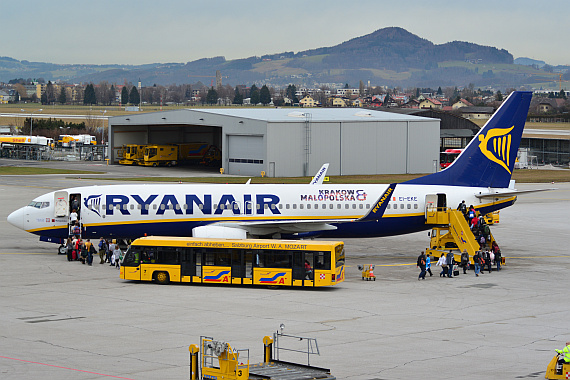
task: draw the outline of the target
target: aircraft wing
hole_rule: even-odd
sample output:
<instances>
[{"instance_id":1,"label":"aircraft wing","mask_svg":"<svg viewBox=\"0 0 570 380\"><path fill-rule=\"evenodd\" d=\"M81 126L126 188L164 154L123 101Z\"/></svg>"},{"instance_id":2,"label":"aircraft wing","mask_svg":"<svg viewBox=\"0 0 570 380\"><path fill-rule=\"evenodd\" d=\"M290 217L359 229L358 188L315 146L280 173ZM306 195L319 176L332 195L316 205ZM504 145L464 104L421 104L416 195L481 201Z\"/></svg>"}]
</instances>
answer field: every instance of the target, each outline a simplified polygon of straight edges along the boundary
<instances>
[{"instance_id":1,"label":"aircraft wing","mask_svg":"<svg viewBox=\"0 0 570 380\"><path fill-rule=\"evenodd\" d=\"M352 221L355 219L346 220L348 219L332 220L329 219L325 220L297 220L275 221L266 221L236 222L235 223L227 222L217 223L214 225L219 226L242 229L245 230L252 235L265 235L279 233L291 234L295 233L316 231L329 230L334 230L338 228L330 223L336 223Z\"/></svg>"},{"instance_id":2,"label":"aircraft wing","mask_svg":"<svg viewBox=\"0 0 570 380\"><path fill-rule=\"evenodd\" d=\"M528 193L556 190L556 188L549 188L545 189L524 190L516 191L518 190L506 191L498 191L485 193L475 194L475 197L482 199L483 198L495 198L510 197Z\"/></svg>"}]
</instances>

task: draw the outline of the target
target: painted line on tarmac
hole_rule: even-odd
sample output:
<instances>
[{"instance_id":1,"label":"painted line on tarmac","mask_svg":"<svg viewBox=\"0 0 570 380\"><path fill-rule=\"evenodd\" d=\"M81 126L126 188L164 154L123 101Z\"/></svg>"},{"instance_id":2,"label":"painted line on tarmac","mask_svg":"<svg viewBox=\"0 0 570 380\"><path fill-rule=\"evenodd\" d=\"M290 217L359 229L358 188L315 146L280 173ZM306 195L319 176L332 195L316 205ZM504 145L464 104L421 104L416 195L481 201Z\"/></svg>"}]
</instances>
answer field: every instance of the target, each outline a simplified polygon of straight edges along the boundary
<instances>
[{"instance_id":1,"label":"painted line on tarmac","mask_svg":"<svg viewBox=\"0 0 570 380\"><path fill-rule=\"evenodd\" d=\"M0 255L58 255L57 253L53 253L49 252L43 253L23 252L0 252ZM66 255L61 255L64 256Z\"/></svg>"},{"instance_id":2,"label":"painted line on tarmac","mask_svg":"<svg viewBox=\"0 0 570 380\"><path fill-rule=\"evenodd\" d=\"M555 255L553 256L542 256L538 257L534 256L516 257L505 257L505 259L532 259L551 258L570 258L570 255Z\"/></svg>"},{"instance_id":3,"label":"painted line on tarmac","mask_svg":"<svg viewBox=\"0 0 570 380\"><path fill-rule=\"evenodd\" d=\"M77 369L66 367L55 365L45 363L37 362L21 359L8 357L4 356L0 356L0 358L13 360L23 362L25 363L36 364L50 367L63 369L73 371L91 374L113 378L120 379L130 380L134 380L135 379L118 376L104 374L95 372Z\"/></svg>"}]
</instances>

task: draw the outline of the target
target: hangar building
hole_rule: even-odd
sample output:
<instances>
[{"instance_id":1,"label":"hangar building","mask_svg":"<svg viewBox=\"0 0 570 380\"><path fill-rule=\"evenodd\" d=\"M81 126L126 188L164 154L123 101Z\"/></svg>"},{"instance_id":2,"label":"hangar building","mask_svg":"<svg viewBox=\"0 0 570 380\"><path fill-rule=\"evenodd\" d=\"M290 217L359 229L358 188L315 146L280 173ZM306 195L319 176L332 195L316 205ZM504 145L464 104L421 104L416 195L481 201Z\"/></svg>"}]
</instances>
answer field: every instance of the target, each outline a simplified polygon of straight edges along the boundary
<instances>
[{"instance_id":1,"label":"hangar building","mask_svg":"<svg viewBox=\"0 0 570 380\"><path fill-rule=\"evenodd\" d=\"M328 175L352 175L426 173L434 172L438 166L440 127L440 120L421 117L354 108L287 109L283 108L229 108L225 109L189 109L113 117L109 119L110 163L118 163L117 151L123 144L164 144L194 142L204 142L218 146L222 151L222 166L226 174L258 176L263 172L270 177L287 177L312 175L325 163L330 163Z\"/></svg>"}]
</instances>

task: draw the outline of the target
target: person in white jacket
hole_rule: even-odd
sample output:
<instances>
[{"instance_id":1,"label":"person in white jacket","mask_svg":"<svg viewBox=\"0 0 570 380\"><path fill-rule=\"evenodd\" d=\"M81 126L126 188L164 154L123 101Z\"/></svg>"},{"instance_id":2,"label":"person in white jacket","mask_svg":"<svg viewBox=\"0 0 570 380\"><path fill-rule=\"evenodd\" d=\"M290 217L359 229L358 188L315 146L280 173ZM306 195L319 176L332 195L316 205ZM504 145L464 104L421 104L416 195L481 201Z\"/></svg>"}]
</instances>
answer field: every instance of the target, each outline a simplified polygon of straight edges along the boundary
<instances>
[{"instance_id":1,"label":"person in white jacket","mask_svg":"<svg viewBox=\"0 0 570 380\"><path fill-rule=\"evenodd\" d=\"M442 254L437 263L436 262L436 266L440 266L442 267L442 271L440 273L440 277L445 277L447 274L447 261L445 255L446 254Z\"/></svg>"}]
</instances>

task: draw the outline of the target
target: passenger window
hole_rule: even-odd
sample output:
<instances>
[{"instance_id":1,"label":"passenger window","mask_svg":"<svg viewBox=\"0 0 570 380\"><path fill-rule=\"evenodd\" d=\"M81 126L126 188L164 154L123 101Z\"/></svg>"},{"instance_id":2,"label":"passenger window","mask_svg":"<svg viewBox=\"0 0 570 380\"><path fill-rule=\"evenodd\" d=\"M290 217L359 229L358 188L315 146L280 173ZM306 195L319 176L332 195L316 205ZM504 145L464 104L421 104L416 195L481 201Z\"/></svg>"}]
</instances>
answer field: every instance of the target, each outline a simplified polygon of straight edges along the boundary
<instances>
[{"instance_id":1,"label":"passenger window","mask_svg":"<svg viewBox=\"0 0 570 380\"><path fill-rule=\"evenodd\" d=\"M297 204L293 204L292 207L293 209L297 209Z\"/></svg>"},{"instance_id":2,"label":"passenger window","mask_svg":"<svg viewBox=\"0 0 570 380\"><path fill-rule=\"evenodd\" d=\"M345 209L349 209L349 204L345 204Z\"/></svg>"},{"instance_id":3,"label":"passenger window","mask_svg":"<svg viewBox=\"0 0 570 380\"><path fill-rule=\"evenodd\" d=\"M359 204L359 209L363 209L363 204Z\"/></svg>"},{"instance_id":4,"label":"passenger window","mask_svg":"<svg viewBox=\"0 0 570 380\"><path fill-rule=\"evenodd\" d=\"M203 210L203 206L204 208L203 204L199 204L198 207L200 210Z\"/></svg>"},{"instance_id":5,"label":"passenger window","mask_svg":"<svg viewBox=\"0 0 570 380\"><path fill-rule=\"evenodd\" d=\"M134 210L134 206L132 203L130 206L131 211L132 210Z\"/></svg>"},{"instance_id":6,"label":"passenger window","mask_svg":"<svg viewBox=\"0 0 570 380\"><path fill-rule=\"evenodd\" d=\"M329 209L333 209L334 207L335 206L331 203L330 205L329 203Z\"/></svg>"},{"instance_id":7,"label":"passenger window","mask_svg":"<svg viewBox=\"0 0 570 380\"><path fill-rule=\"evenodd\" d=\"M288 204L286 204L286 209L289 209L290 207L290 205Z\"/></svg>"},{"instance_id":8,"label":"passenger window","mask_svg":"<svg viewBox=\"0 0 570 380\"><path fill-rule=\"evenodd\" d=\"M304 207L303 203L302 205L301 203L299 206L300 209L303 209Z\"/></svg>"},{"instance_id":9,"label":"passenger window","mask_svg":"<svg viewBox=\"0 0 570 380\"><path fill-rule=\"evenodd\" d=\"M154 204L153 207L154 210L158 209L157 208L157 204Z\"/></svg>"},{"instance_id":10,"label":"passenger window","mask_svg":"<svg viewBox=\"0 0 570 380\"><path fill-rule=\"evenodd\" d=\"M165 210L165 205L163 204L161 204L160 207L161 210Z\"/></svg>"},{"instance_id":11,"label":"passenger window","mask_svg":"<svg viewBox=\"0 0 570 380\"><path fill-rule=\"evenodd\" d=\"M418 209L418 204L414 204L414 209Z\"/></svg>"},{"instance_id":12,"label":"passenger window","mask_svg":"<svg viewBox=\"0 0 570 380\"><path fill-rule=\"evenodd\" d=\"M411 209L411 204L407 204L407 209Z\"/></svg>"},{"instance_id":13,"label":"passenger window","mask_svg":"<svg viewBox=\"0 0 570 380\"><path fill-rule=\"evenodd\" d=\"M404 209L404 204L401 204L400 207L400 209Z\"/></svg>"},{"instance_id":14,"label":"passenger window","mask_svg":"<svg viewBox=\"0 0 570 380\"><path fill-rule=\"evenodd\" d=\"M342 208L341 204L337 204L337 209L341 209Z\"/></svg>"},{"instance_id":15,"label":"passenger window","mask_svg":"<svg viewBox=\"0 0 570 380\"><path fill-rule=\"evenodd\" d=\"M352 204L352 209L356 209L356 204Z\"/></svg>"},{"instance_id":16,"label":"passenger window","mask_svg":"<svg viewBox=\"0 0 570 380\"><path fill-rule=\"evenodd\" d=\"M311 204L307 204L307 209L311 209Z\"/></svg>"},{"instance_id":17,"label":"passenger window","mask_svg":"<svg viewBox=\"0 0 570 380\"><path fill-rule=\"evenodd\" d=\"M283 209L283 204L280 203L279 205L279 209Z\"/></svg>"}]
</instances>

